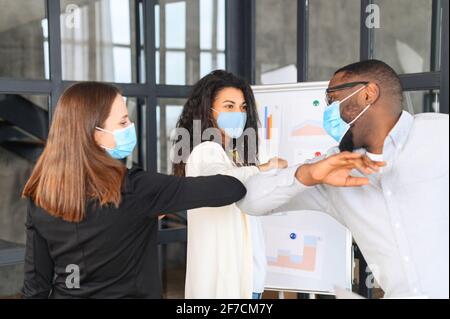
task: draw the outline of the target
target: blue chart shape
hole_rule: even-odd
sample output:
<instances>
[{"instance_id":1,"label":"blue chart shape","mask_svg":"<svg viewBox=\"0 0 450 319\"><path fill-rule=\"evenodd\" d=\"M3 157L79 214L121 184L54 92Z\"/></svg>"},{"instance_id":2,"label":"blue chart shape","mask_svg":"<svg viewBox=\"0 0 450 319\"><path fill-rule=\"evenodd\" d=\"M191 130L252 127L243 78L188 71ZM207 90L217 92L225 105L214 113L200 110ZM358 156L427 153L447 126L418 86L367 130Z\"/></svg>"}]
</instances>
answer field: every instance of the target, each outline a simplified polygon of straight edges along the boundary
<instances>
[{"instance_id":1,"label":"blue chart shape","mask_svg":"<svg viewBox=\"0 0 450 319\"><path fill-rule=\"evenodd\" d=\"M319 238L315 236L305 236L304 241L304 245L307 246L312 247L316 247L318 242Z\"/></svg>"}]
</instances>

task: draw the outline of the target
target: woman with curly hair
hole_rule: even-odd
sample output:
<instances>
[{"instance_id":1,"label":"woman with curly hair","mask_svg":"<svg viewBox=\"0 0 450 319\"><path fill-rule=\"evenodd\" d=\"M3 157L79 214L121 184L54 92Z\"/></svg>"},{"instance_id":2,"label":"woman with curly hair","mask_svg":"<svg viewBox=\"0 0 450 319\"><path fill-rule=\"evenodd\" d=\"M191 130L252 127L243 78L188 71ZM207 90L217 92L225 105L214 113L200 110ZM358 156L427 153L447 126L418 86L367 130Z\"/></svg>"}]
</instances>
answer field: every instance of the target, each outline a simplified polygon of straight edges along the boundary
<instances>
[{"instance_id":1,"label":"woman with curly hair","mask_svg":"<svg viewBox=\"0 0 450 319\"><path fill-rule=\"evenodd\" d=\"M287 168L287 162L281 159L275 158L264 164L258 165L258 117L254 95L248 83L228 72L219 70L211 73L200 80L194 87L191 95L185 105L176 128L189 132L189 151L184 154L177 153L182 159L174 164L174 173L179 176L207 176L220 174L232 176L243 182L255 174L275 168ZM216 208L204 207L188 211L188 241L185 298L260 298L264 289L265 271L265 263L264 244L261 227L258 218L246 215L234 204ZM184 142L179 137L175 145ZM196 140L201 143L194 145Z\"/></svg>"}]
</instances>

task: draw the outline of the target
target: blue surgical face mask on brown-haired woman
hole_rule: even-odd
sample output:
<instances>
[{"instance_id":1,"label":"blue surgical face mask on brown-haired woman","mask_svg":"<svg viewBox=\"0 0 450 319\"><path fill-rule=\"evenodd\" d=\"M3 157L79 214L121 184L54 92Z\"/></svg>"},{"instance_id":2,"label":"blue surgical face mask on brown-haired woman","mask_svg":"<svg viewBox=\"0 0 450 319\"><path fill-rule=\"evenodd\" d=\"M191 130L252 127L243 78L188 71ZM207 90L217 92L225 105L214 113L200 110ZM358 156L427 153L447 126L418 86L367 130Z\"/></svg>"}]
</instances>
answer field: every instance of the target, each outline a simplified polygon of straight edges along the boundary
<instances>
[{"instance_id":1,"label":"blue surgical face mask on brown-haired woman","mask_svg":"<svg viewBox=\"0 0 450 319\"><path fill-rule=\"evenodd\" d=\"M122 159L127 157L132 154L137 142L136 132L135 128L134 123L132 123L125 128L112 131L106 130L96 126L96 129L113 135L115 143L115 148L109 148L105 146L99 145L106 150L112 157L118 159Z\"/></svg>"}]
</instances>

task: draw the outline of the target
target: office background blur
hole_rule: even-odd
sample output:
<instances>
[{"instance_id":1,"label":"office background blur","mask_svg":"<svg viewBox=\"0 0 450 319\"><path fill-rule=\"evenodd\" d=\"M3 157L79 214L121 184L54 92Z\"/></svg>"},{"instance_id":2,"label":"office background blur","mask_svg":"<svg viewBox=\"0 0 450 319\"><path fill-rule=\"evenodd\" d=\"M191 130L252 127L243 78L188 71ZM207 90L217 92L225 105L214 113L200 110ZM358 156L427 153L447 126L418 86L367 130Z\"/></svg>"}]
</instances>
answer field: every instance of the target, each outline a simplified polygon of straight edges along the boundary
<instances>
[{"instance_id":1,"label":"office background blur","mask_svg":"<svg viewBox=\"0 0 450 319\"><path fill-rule=\"evenodd\" d=\"M401 76L405 91L405 109L412 113L429 112L449 113L448 0L158 0L0 0L0 297L17 297L23 280L24 224L27 203L20 198L20 193L46 140L49 124L58 99L65 87L76 81L94 80L114 83L123 90L133 120L138 128L139 144L132 157L127 160L127 165L139 165L148 170L171 174L171 166L169 158L170 136L192 84L214 69L226 69L246 78L253 84L271 84L329 80L336 68L349 63L370 58L381 59L393 66ZM161 220L160 242L161 268L165 296L169 298L183 298L186 249L186 217L184 211ZM370 28L366 23L374 7L379 9L379 28ZM361 278L356 272L355 290L369 297L377 296L360 285ZM430 141L437 140L439 136L430 136ZM361 263L359 275L365 271Z\"/></svg>"}]
</instances>

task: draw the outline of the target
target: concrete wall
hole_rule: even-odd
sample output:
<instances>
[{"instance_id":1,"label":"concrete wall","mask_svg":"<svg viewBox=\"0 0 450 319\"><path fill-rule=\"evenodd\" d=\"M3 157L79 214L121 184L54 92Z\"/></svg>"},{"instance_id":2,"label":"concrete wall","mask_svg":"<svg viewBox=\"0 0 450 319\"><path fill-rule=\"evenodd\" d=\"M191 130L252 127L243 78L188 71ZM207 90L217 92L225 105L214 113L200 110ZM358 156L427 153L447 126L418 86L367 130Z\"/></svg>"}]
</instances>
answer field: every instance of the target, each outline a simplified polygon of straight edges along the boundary
<instances>
[{"instance_id":1,"label":"concrete wall","mask_svg":"<svg viewBox=\"0 0 450 319\"><path fill-rule=\"evenodd\" d=\"M35 20L22 25L17 25L12 28L0 32L0 77L38 79L44 79L45 75L44 56L43 46L44 46L41 24L41 20Z\"/></svg>"},{"instance_id":2,"label":"concrete wall","mask_svg":"<svg viewBox=\"0 0 450 319\"><path fill-rule=\"evenodd\" d=\"M0 147L0 240L22 244L25 242L24 227L26 211L26 200L21 199L21 193L26 182L32 170L32 164L18 156Z\"/></svg>"},{"instance_id":3,"label":"concrete wall","mask_svg":"<svg viewBox=\"0 0 450 319\"><path fill-rule=\"evenodd\" d=\"M24 245L25 237L26 200L19 198L24 185L31 172L32 164L21 158L0 147L0 249L5 248L16 248ZM16 264L0 267L0 297L8 297L17 295L22 287L23 277L23 264Z\"/></svg>"},{"instance_id":4,"label":"concrete wall","mask_svg":"<svg viewBox=\"0 0 450 319\"><path fill-rule=\"evenodd\" d=\"M328 80L337 68L359 60L360 14L360 0L310 0L309 8L309 79L314 81L321 80ZM397 40L407 44L423 59L424 67L421 72L428 71L430 62L431 32L431 0L380 0L375 1L380 7L380 28L375 31L375 57L384 60L400 73L409 72L401 62L406 57L397 51ZM270 70L296 63L297 37L297 0L257 0L256 7L256 78L259 84L261 74Z\"/></svg>"}]
</instances>

